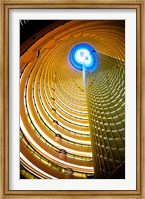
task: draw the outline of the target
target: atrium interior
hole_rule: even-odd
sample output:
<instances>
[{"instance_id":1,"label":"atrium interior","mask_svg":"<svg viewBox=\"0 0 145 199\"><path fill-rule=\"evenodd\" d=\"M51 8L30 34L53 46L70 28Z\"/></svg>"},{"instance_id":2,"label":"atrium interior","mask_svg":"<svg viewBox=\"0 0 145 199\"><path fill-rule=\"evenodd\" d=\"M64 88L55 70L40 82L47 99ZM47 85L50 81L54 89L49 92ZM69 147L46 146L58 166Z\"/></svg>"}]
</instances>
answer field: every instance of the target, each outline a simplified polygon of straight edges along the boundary
<instances>
[{"instance_id":1,"label":"atrium interior","mask_svg":"<svg viewBox=\"0 0 145 199\"><path fill-rule=\"evenodd\" d=\"M20 26L20 125L20 179L125 179L125 20L61 20L53 21L23 20Z\"/></svg>"}]
</instances>

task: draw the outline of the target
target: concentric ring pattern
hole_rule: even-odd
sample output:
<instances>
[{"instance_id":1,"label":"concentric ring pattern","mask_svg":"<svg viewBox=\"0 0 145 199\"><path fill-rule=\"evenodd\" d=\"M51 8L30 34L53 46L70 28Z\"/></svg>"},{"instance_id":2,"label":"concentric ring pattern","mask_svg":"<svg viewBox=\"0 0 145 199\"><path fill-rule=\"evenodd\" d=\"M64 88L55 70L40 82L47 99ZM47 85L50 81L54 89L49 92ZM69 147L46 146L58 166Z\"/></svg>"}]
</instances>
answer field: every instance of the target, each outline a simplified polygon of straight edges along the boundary
<instances>
[{"instance_id":1,"label":"concentric ring pattern","mask_svg":"<svg viewBox=\"0 0 145 199\"><path fill-rule=\"evenodd\" d=\"M25 178L46 178L55 179L72 178L76 179L83 178L109 178L114 175L124 162L125 115L124 102L125 104L124 88L125 84L124 63L125 52L124 47L124 21L88 21L77 20L73 21L68 21L56 27L54 22L52 27L35 34L35 43L31 38L25 43L23 52L20 59L20 151L21 175ZM85 42L92 45L98 53L99 64L97 72L89 73L86 74L87 81L84 86L82 71L75 70L71 65L69 59L69 52L76 44ZM110 125L112 129L109 132ZM101 130L95 130L96 128Z\"/></svg>"}]
</instances>

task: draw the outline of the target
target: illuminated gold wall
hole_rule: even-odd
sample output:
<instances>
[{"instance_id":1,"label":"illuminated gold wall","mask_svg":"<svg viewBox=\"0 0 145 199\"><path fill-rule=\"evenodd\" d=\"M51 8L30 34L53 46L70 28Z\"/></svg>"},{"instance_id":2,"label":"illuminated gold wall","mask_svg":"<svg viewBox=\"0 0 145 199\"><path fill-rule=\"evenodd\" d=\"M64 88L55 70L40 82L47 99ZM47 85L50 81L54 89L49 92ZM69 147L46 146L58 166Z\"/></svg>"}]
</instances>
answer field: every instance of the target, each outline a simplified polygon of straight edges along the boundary
<instances>
[{"instance_id":1,"label":"illuminated gold wall","mask_svg":"<svg viewBox=\"0 0 145 199\"><path fill-rule=\"evenodd\" d=\"M98 70L91 74L87 74L87 82L86 89L88 109L89 116L90 132L92 140L93 151L95 174L95 178L124 178L125 176L125 140L125 62L121 61L99 53L99 62L100 62Z\"/></svg>"}]
</instances>

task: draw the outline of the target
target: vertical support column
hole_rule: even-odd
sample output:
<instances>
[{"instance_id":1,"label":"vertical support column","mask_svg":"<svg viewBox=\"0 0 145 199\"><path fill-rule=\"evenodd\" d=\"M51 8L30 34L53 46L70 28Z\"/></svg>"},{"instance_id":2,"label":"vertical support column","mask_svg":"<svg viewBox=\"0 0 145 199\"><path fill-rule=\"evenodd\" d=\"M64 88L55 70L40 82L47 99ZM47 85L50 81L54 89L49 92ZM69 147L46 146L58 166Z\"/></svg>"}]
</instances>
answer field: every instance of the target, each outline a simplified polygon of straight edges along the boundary
<instances>
[{"instance_id":1,"label":"vertical support column","mask_svg":"<svg viewBox=\"0 0 145 199\"><path fill-rule=\"evenodd\" d=\"M85 68L86 67L82 66L83 75L84 87L85 89L86 83L86 73Z\"/></svg>"}]
</instances>

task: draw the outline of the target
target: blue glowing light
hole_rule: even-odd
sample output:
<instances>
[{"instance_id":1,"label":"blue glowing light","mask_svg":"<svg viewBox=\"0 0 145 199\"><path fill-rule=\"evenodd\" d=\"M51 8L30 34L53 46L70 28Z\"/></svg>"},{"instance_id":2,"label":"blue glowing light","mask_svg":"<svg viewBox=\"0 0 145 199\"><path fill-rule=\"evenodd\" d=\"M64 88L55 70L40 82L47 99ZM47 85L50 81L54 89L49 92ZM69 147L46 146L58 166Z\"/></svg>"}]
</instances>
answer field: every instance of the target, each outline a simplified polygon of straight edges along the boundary
<instances>
[{"instance_id":1,"label":"blue glowing light","mask_svg":"<svg viewBox=\"0 0 145 199\"><path fill-rule=\"evenodd\" d=\"M83 68L84 68L86 72L94 72L98 67L98 59L97 54L94 48L90 45L86 43L82 43L75 45L71 50L69 56L70 62L74 68L78 69L79 70L83 70Z\"/></svg>"}]
</instances>

